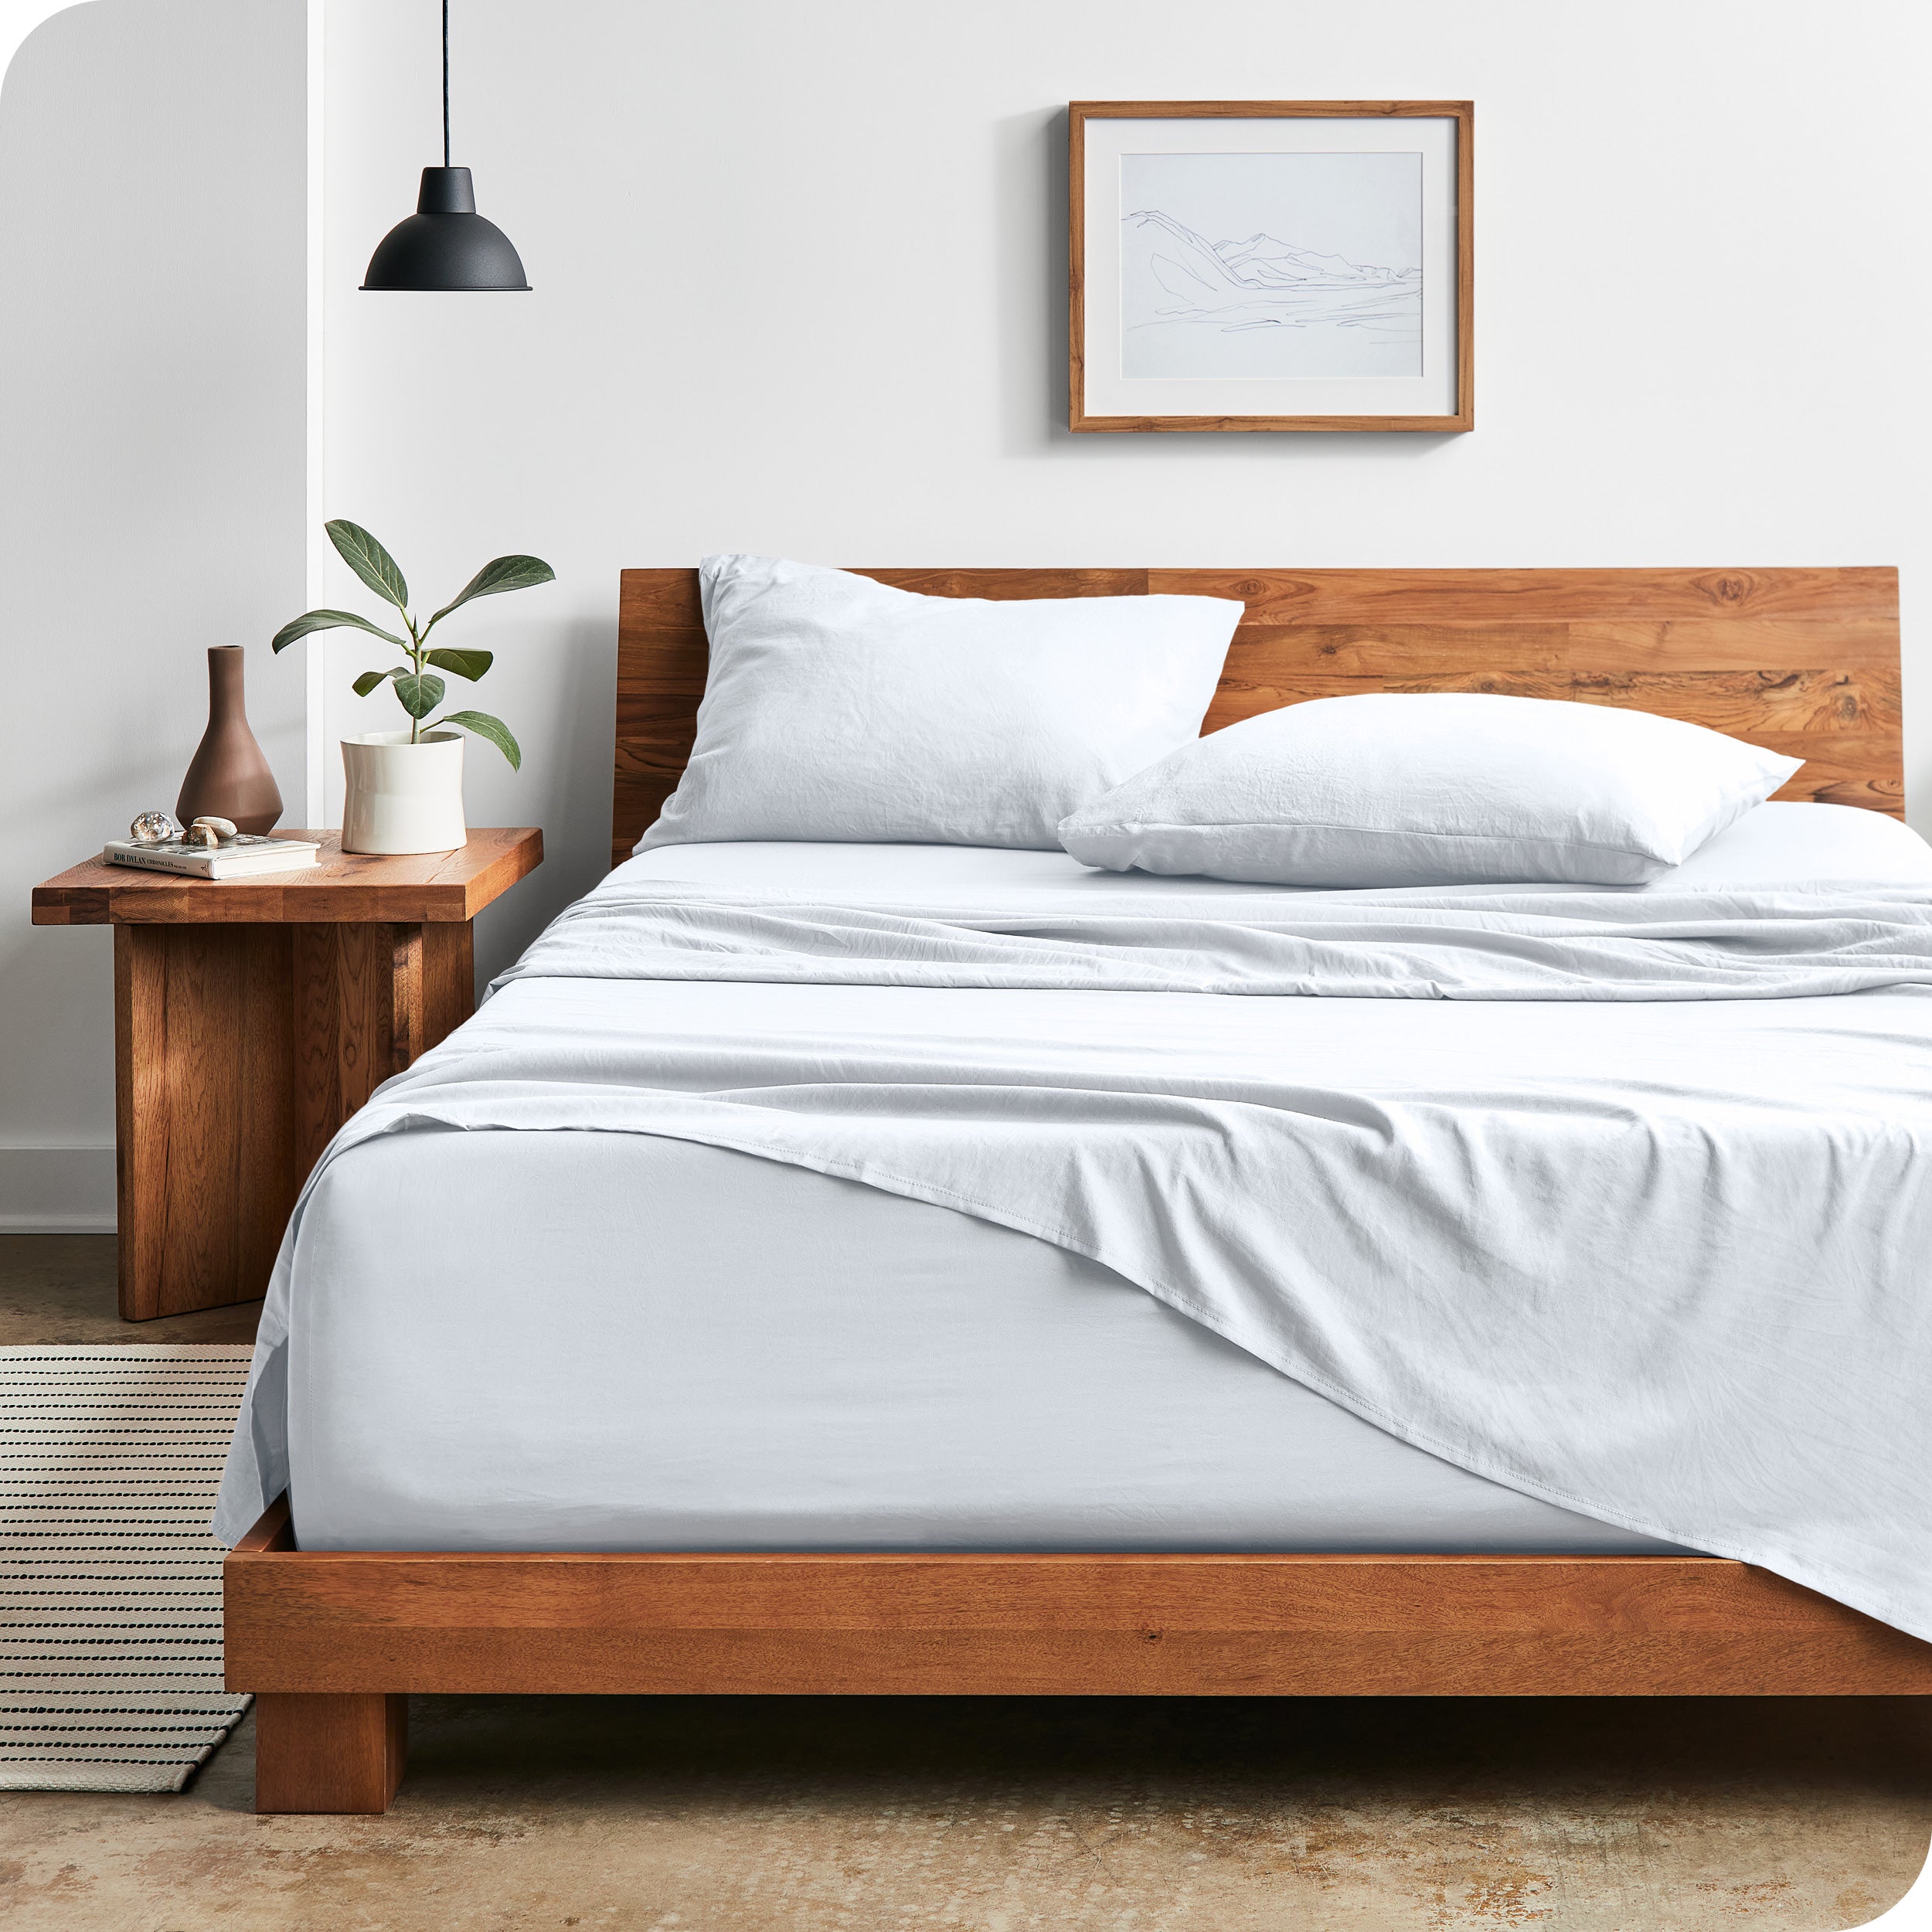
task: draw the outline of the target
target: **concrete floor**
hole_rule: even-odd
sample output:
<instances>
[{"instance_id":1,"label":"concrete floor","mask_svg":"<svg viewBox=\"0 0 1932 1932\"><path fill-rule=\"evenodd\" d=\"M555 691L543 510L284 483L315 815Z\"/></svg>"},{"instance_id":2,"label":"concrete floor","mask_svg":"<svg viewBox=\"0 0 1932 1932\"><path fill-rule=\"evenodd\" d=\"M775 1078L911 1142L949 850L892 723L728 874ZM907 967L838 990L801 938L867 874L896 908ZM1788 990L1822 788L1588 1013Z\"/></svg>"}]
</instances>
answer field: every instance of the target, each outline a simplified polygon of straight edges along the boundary
<instances>
[{"instance_id":1,"label":"concrete floor","mask_svg":"<svg viewBox=\"0 0 1932 1932\"><path fill-rule=\"evenodd\" d=\"M117 1344L252 1344L262 1304L259 1301L145 1323L124 1323L117 1315L116 1243L112 1236L52 1236L0 1234L0 1347L52 1344L89 1347Z\"/></svg>"},{"instance_id":2,"label":"concrete floor","mask_svg":"<svg viewBox=\"0 0 1932 1932\"><path fill-rule=\"evenodd\" d=\"M246 1725L185 1794L157 1798L34 1794L0 1798L0 1922L9 1932L448 1932L577 1925L626 1932L1434 1932L1533 1926L1562 1932L1817 1932L1866 1923L1901 1896L1923 1861L1932 1828L1932 1718L1908 1700L925 1700L455 1699L413 1699L411 1771L383 1819L253 1818L251 1729ZM86 1237L0 1237L0 1342L246 1339L253 1308L122 1330L114 1321L112 1243Z\"/></svg>"}]
</instances>

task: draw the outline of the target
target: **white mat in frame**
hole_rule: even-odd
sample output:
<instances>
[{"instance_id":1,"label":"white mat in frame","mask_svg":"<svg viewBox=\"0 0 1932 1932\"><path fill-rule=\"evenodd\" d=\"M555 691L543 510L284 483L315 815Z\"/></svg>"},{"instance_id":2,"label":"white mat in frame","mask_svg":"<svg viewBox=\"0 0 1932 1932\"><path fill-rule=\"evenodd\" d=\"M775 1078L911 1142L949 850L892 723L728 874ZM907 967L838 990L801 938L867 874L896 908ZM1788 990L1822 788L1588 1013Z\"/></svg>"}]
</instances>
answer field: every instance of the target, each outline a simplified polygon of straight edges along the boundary
<instances>
[{"instance_id":1,"label":"white mat in frame","mask_svg":"<svg viewBox=\"0 0 1932 1932\"><path fill-rule=\"evenodd\" d=\"M240 1719L250 1700L223 1689L221 1550L207 1527L252 1352L244 1346L137 1346L0 1348L0 1790L179 1791Z\"/></svg>"}]
</instances>

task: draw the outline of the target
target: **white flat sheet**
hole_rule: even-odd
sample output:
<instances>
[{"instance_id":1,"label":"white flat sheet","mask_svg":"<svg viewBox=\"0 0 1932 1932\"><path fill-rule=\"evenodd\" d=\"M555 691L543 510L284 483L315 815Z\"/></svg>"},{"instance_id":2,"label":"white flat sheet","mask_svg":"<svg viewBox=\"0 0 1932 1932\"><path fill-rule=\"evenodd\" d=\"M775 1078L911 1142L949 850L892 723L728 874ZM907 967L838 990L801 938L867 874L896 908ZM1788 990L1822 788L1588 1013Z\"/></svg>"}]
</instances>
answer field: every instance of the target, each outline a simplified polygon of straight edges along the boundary
<instances>
[{"instance_id":1,"label":"white flat sheet","mask_svg":"<svg viewBox=\"0 0 1932 1932\"><path fill-rule=\"evenodd\" d=\"M705 1042L713 1046L733 1038L755 1010L758 1032L767 1041L776 1036L815 1055L821 1065L827 1050L848 1051L862 1040L869 1050L877 1049L881 1026L903 1044L910 1038L926 1039L938 1027L954 1046L964 1032L972 1032L982 1047L1005 1027L1007 1048L1038 1049L1044 1018L1033 995L1022 996L1025 1011L1014 1004L1014 995L898 987L883 989L803 985L784 987L665 984L657 981L532 978L510 987L450 1046L440 1050L444 1064L432 1070L428 1061L401 1085L414 1088L418 1119L436 1117L442 1100L426 1103L422 1097L444 1090L455 1073L453 1062L466 1063L464 1083L473 1104L495 1073L509 1072L516 1057L532 1049L562 1051L568 1041L601 1043L594 1050L604 1053L611 1046L613 1030L640 1044L675 1041L679 1053L697 1051ZM1216 1010L1231 1020L1230 1008L1245 1007L1250 1015L1273 1015L1273 1021L1288 1031L1280 1039L1267 1042L1270 1053L1278 1052L1293 1036L1297 1051L1304 1060L1312 1054L1332 1080L1344 1078L1372 1087L1386 1083L1391 1063L1430 1062L1438 1075L1460 1073L1466 1084L1478 1070L1501 1065L1520 1073L1524 1063L1539 1069L1570 1061L1570 1075L1587 1073L1591 1053L1575 1039L1577 1010L1568 1003L1529 1009L1478 1002L1452 1008L1437 1002L1416 1005L1403 1000L1210 1000L1203 1005L1196 995L1097 994L1088 992L1051 995L1057 1003L1046 1011L1058 1016L1046 1038L1056 1044L1068 1026L1083 1035L1090 1034L1100 1001L1112 1030L1124 1022L1144 1050L1151 1045L1158 1052L1174 1050L1161 1026L1183 1009L1199 1016ZM365 1164L362 1184L396 1202L395 1219L387 1225L393 1250L399 1236L406 1259L420 1261L410 1252L406 1228L421 1225L411 1219L423 1196L413 1187L400 1185L398 1171L383 1162L398 1149L450 1141L447 1134L410 1134L387 1142L369 1143L340 1158L326 1175L302 1218L303 1242L292 1276L277 1282L282 1307L291 1314L296 1325L291 1349L296 1378L291 1387L291 1457L308 1456L312 1423L334 1444L352 1443L365 1419L339 1413L325 1415L330 1398L326 1376L323 1385L315 1385L311 1373L328 1359L320 1338L324 1330L338 1340L354 1327L353 1322L334 1322L324 1311L338 1301L340 1283L359 1268L359 1279L383 1271L372 1253L358 1257L356 1269L335 1267L328 1243L350 1240L359 1227L369 1224L367 1202L328 1204L328 1190L337 1179L359 1171L355 1163ZM1811 1002L1705 1002L1695 1007L1658 1006L1641 1009L1641 1025L1627 1019L1628 1007L1607 1009L1618 1015L1620 1058L1628 1059L1630 1049L1648 1056L1646 1064L1663 1066L1696 1057L1707 1043L1706 1036L1729 1039L1719 1057L1735 1063L1741 1052L1762 1056L1769 1045L1768 1036L1747 1041L1753 1029L1776 1031L1781 1022L1767 1016L1782 1013L1787 1019ZM1855 854L1847 846L1836 861L1835 877L1896 883L1910 875L1915 862L1921 877L1932 870L1925 864L1924 849L1910 835L1868 815L1833 813L1828 808L1764 808L1774 827L1778 815L1806 815L1791 821L1793 847L1802 847L1808 838L1827 838L1825 829L1835 818L1845 820L1847 838L1865 842ZM879 849L670 848L641 862L653 868L699 863L700 855L726 856L726 863L781 865L787 869L795 890L825 899L831 896L825 873L798 883L801 872L817 864L830 869L865 864L864 851L879 861ZM478 1384L471 1383L443 1417L440 1437L431 1430L434 1468L429 1476L391 1471L390 1485L406 1491L432 1517L441 1506L436 1485L466 1455L474 1459ZM235 1478L225 1527L230 1534L257 1491L278 1480L280 1420L273 1388L265 1384L232 1474ZM514 1420L515 1405L524 1399L522 1384L512 1381L512 1395L492 1417L492 1427L519 1446L503 1463L498 1480L511 1480L512 1493L497 1500L512 1511L526 1504L539 1519L563 1500L533 1476L527 1495L515 1488L516 1472L529 1471L532 1445L551 1441L558 1431L549 1423L519 1434ZM907 868L901 891L923 905L934 899L936 880L946 866L957 866L960 886L968 896L979 897L995 881L980 869L990 855L927 849L894 849L891 862ZM1065 1527L1066 1505L1056 1515L1051 1505L1034 1520L1043 1526L1036 1542L1023 1526L1024 1513L992 1526L991 1534L974 1535L975 1518L970 1498L964 1512L945 1518L930 1540L964 1547L975 1542L1026 1540L1032 1546L1083 1546ZM1319 1511L1299 1505L1301 1514L1285 1531L1243 1515L1241 1504L1216 1522L1216 1533L1204 1542L1223 1540L1223 1531L1246 1546L1267 1546L1278 1536L1277 1546L1336 1546L1332 1535L1324 1535ZM1701 856L1713 866L1719 861L1731 869L1711 871L1706 877L1751 884L1775 883L1776 866L1765 864L1764 843L1767 835L1760 814L1726 835L1734 849L1729 857L1714 850ZM417 1397L454 1386L418 1342L413 1350L390 1335L388 1357L402 1365L415 1364ZM1549 1542L1509 1542L1511 1531L1494 1518L1480 1522L1463 1546L1575 1547L1559 1537L1562 1512L1550 1512ZM1021 882L1022 891L1036 891L1059 902L1066 889L1066 862L1059 862L1062 876L1055 879L1047 870L1056 862L1053 854L998 854L1002 862L1026 864L1037 886ZM1141 1526L1151 1519L1148 1513L1114 1519L1126 1526L1125 1536L1110 1546L1188 1547L1191 1544L1178 1532L1172 1537L1150 1536ZM615 1230L607 1216L599 1226L602 1267L608 1274L622 1233L628 1229L643 1238L641 1223L650 1219L647 1213ZM1105 879L1104 884L1111 890L1171 891L1178 886L1189 889L1198 900L1202 888L1189 882ZM417 1270L392 1262L387 1270L393 1300L400 1294L415 1301L420 1294ZM1406 1525L1395 1540L1413 1546L1455 1547L1460 1539L1451 1526L1445 1536L1418 1536ZM563 1137L530 1132L513 1135L480 1134L472 1136L472 1143L512 1142L532 1148ZM580 1208L557 1196L553 1183L546 1197L552 1209L553 1225L580 1225ZM586 1540L582 1531L550 1539L510 1535L498 1546L546 1542L554 1546ZM308 1488L299 1472L294 1486L304 1539L310 1538ZM1406 1464L1410 1472L1441 1467L1399 1444L1386 1445L1398 1460L1418 1458ZM590 1448L582 1439L601 1427L602 1406L587 1403L591 1421L580 1423L575 1437L580 1447ZM871 1540L849 1514L828 1541ZM1478 1482L1463 1492L1463 1503L1473 1505L1475 1494L1485 1495L1485 1507L1495 1503L1495 1486ZM446 1546L492 1546L489 1538L460 1533L444 1539ZM379 1435L389 1434L386 1450L393 1451L396 1440L391 1421L368 1420L368 1426ZM875 873L864 895L876 905L886 896L887 887ZM1361 1455L1362 1442L1382 1441L1372 1430L1359 1437L1339 1462ZM656 1481L648 1471L631 1476L628 1507L638 1508L637 1481ZM789 1532L794 1518L774 1529L774 1539L781 1542L812 1541ZM264 1323L264 1362L275 1352L274 1321ZM1205 1505L1212 1519L1216 1498L1209 1495L1182 1502L1181 1513ZM767 874L756 889L767 899L784 896ZM372 1537L354 1525L343 1539L379 1543L389 1539ZM1372 1528L1356 1546L1391 1547ZM1803 867L1808 883L1818 878L1822 861L1808 858ZM740 1509L728 1526L731 1532L753 1528ZM897 1543L905 1539L903 1514L898 1529L883 1532L883 1541ZM1254 1389L1292 1389L1293 1384L1253 1380ZM805 1185L826 1189L832 1185L808 1175L795 1177ZM587 1274L580 1261L563 1271L573 1283ZM1509 1471L1512 1481L1536 1487L1520 1470ZM1264 1430L1257 1454L1275 1453ZM1090 1053L1098 1041L1083 1037L1075 1049ZM530 1324L515 1332L519 1345L529 1342ZM482 1113L465 1117L485 1125L491 1105L485 1104ZM1226 887L1221 892L1252 896L1254 889ZM409 1542L437 1542L437 1538L412 1534L401 1539ZM601 1145L613 1136L586 1136L586 1145ZM682 1077L670 1077L668 1085L690 1091ZM304 1411L311 1392L320 1388L311 1410ZM655 1532L636 1539L646 1546L658 1539ZM1320 1458L1304 1455L1304 1465L1314 1470ZM1335 1411L1326 1406L1310 1412L1335 1418ZM1029 1438L1027 1450L1038 1458L1038 1441ZM1078 1504L1075 1512L1093 1507L1090 1496ZM684 1134L683 1127L643 1131ZM1910 995L1892 995L1901 1005L1913 1004ZM1310 1399L1295 1389L1294 1399L1305 1407ZM723 1533L720 1542L741 1540L738 1533ZM730 1420L715 1434L721 1439L730 1430ZM635 866L622 869L626 879L636 876ZM686 1536L668 1534L668 1541L689 1542ZM1236 1362L1230 1366L1245 1375L1247 1366ZM290 1298L295 1277L301 1292ZM991 1440L1006 1433L1002 1428L990 1431ZM406 1312L399 1310L393 1320L406 1321ZM997 1234L1000 1230L981 1227L980 1234ZM318 1243L312 1260L306 1243ZM1273 894L1277 901L1301 896ZM1135 1493L1135 1483L1130 1478L1125 1489ZM1656 888L1634 889L1633 896ZM610 1432L597 1447L607 1447ZM1162 1520L1156 1511L1151 1517L1157 1526ZM1240 1524L1245 1520L1250 1526L1243 1535ZM628 1535L607 1541L633 1541ZM492 1288L492 1301L503 1298ZM1138 1494L1152 1495L1142 1484ZM996 882L1009 887L1010 876ZM889 1520L886 1515L874 1517L875 1522Z\"/></svg>"}]
</instances>

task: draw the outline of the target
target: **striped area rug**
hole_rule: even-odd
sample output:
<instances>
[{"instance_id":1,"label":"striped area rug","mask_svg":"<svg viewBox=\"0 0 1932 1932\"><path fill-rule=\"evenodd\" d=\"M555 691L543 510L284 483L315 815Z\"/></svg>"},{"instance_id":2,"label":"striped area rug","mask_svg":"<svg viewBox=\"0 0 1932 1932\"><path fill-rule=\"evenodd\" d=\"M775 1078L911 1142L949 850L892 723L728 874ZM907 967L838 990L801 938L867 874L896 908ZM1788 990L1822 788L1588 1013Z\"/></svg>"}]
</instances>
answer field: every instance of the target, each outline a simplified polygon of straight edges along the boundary
<instances>
[{"instance_id":1,"label":"striped area rug","mask_svg":"<svg viewBox=\"0 0 1932 1932\"><path fill-rule=\"evenodd\" d=\"M251 1355L245 1346L136 1346L0 1348L0 1790L178 1791L239 1720L250 1700L223 1690L221 1550L206 1529Z\"/></svg>"}]
</instances>

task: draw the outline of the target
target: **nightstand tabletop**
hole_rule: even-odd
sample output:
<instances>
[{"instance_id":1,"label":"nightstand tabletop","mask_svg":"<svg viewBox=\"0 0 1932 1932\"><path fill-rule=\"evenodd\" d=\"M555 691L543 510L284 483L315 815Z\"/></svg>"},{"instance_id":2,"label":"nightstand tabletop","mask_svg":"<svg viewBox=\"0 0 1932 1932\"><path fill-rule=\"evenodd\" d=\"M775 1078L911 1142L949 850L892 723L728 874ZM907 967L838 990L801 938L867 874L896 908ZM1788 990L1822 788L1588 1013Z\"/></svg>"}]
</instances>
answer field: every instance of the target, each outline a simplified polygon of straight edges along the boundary
<instances>
[{"instance_id":1,"label":"nightstand tabletop","mask_svg":"<svg viewBox=\"0 0 1932 1932\"><path fill-rule=\"evenodd\" d=\"M543 856L542 832L532 828L471 828L466 845L451 852L395 856L345 854L338 832L286 830L273 835L321 842L318 866L288 872L215 881L108 863L97 856L34 887L31 917L35 925L403 922L437 923L466 922L539 865Z\"/></svg>"}]
</instances>

